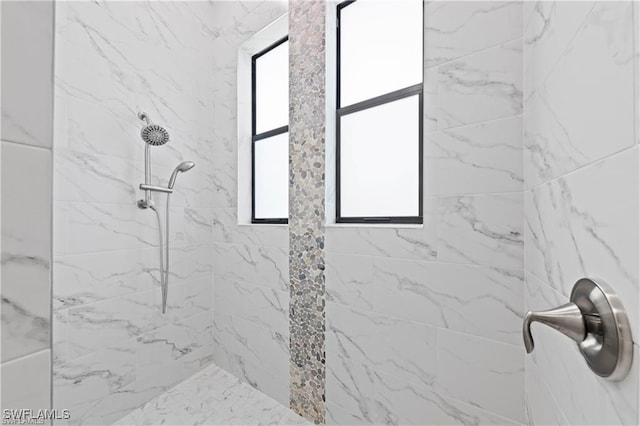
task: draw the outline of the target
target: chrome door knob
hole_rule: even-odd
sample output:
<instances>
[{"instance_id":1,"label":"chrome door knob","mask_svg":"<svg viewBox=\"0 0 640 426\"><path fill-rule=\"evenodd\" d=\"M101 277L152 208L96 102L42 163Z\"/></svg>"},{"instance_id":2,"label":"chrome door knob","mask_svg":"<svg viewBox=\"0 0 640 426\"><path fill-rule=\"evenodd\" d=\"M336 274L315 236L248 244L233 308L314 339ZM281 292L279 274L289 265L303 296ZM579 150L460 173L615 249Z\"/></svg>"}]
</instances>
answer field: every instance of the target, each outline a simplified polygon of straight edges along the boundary
<instances>
[{"instance_id":1,"label":"chrome door knob","mask_svg":"<svg viewBox=\"0 0 640 426\"><path fill-rule=\"evenodd\" d=\"M523 338L527 353L531 353L535 347L531 329L532 323L538 322L559 331L577 343L579 349L589 366L597 375L613 380L622 380L628 373L633 359L633 345L629 321L621 302L614 292L607 286L586 278L577 281L572 290L569 303L550 310L536 312L530 311L526 314L523 324Z\"/></svg>"}]
</instances>

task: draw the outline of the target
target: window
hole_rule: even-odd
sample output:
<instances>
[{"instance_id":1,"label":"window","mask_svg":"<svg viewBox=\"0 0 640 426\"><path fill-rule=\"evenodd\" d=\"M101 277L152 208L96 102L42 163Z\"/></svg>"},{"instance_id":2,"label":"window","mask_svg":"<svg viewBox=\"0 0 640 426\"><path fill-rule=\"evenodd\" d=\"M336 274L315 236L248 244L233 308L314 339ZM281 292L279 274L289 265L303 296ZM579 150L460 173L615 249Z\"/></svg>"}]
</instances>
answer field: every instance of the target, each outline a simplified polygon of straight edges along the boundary
<instances>
[{"instance_id":1,"label":"window","mask_svg":"<svg viewBox=\"0 0 640 426\"><path fill-rule=\"evenodd\" d=\"M423 83L423 5L421 0L352 0L338 4L337 64L336 165L336 223L422 223Z\"/></svg>"},{"instance_id":2,"label":"window","mask_svg":"<svg viewBox=\"0 0 640 426\"><path fill-rule=\"evenodd\" d=\"M288 39L285 37L258 53L252 56L252 223L288 223L288 187L289 183L288 146L289 89L288 78Z\"/></svg>"}]
</instances>

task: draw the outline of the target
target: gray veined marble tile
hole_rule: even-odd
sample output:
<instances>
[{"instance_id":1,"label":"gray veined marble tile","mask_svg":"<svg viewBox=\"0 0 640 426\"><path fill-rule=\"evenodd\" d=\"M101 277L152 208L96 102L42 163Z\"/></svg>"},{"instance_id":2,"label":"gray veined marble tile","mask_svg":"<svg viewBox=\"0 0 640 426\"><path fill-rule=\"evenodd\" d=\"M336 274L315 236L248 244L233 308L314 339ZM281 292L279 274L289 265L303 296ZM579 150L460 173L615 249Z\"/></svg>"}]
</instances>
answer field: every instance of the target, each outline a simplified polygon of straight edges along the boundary
<instances>
[{"instance_id":1,"label":"gray veined marble tile","mask_svg":"<svg viewBox=\"0 0 640 426\"><path fill-rule=\"evenodd\" d=\"M456 399L520 423L525 421L524 396L524 360L522 348L480 338L439 329L438 334L438 374L437 389Z\"/></svg>"},{"instance_id":2,"label":"gray veined marble tile","mask_svg":"<svg viewBox=\"0 0 640 426\"><path fill-rule=\"evenodd\" d=\"M522 112L522 42L519 38L469 56L444 64L438 68L439 77L438 98L439 105L438 120L438 128L442 129L517 115Z\"/></svg>"},{"instance_id":3,"label":"gray veined marble tile","mask_svg":"<svg viewBox=\"0 0 640 426\"><path fill-rule=\"evenodd\" d=\"M522 14L522 2L505 2L501 1L493 2L468 1L460 2L435 1L428 3L425 7L425 67L433 67L438 65L518 37L522 34L521 18Z\"/></svg>"},{"instance_id":4,"label":"gray veined marble tile","mask_svg":"<svg viewBox=\"0 0 640 426\"><path fill-rule=\"evenodd\" d=\"M126 204L113 204L79 203L69 203L69 253L74 254L114 250L142 248L157 247L159 243L158 239L157 222L152 211L139 209L134 203Z\"/></svg>"},{"instance_id":5,"label":"gray veined marble tile","mask_svg":"<svg viewBox=\"0 0 640 426\"><path fill-rule=\"evenodd\" d=\"M518 423L479 408L439 394L433 390L430 386L408 382L380 372L376 376L376 404L377 424L422 425L514 425Z\"/></svg>"},{"instance_id":6,"label":"gray veined marble tile","mask_svg":"<svg viewBox=\"0 0 640 426\"><path fill-rule=\"evenodd\" d=\"M71 308L68 311L69 353L78 356L87 354L142 334L155 328L154 320L158 307L153 302L153 292L143 292Z\"/></svg>"},{"instance_id":7,"label":"gray veined marble tile","mask_svg":"<svg viewBox=\"0 0 640 426\"><path fill-rule=\"evenodd\" d=\"M224 281L217 283L214 289L214 312L231 315L259 325L263 328L283 332L289 329L289 293L261 286L235 281Z\"/></svg>"},{"instance_id":8,"label":"gray veined marble tile","mask_svg":"<svg viewBox=\"0 0 640 426\"><path fill-rule=\"evenodd\" d=\"M527 396L526 401L527 424L531 426L538 424L570 425L556 402L552 393L548 388L534 372L531 359L527 359L525 364L526 376L525 384L526 388L525 391Z\"/></svg>"},{"instance_id":9,"label":"gray veined marble tile","mask_svg":"<svg viewBox=\"0 0 640 426\"><path fill-rule=\"evenodd\" d=\"M446 130L425 135L425 192L431 195L458 195L480 193L513 192L521 191L523 187L522 117L518 116L505 119Z\"/></svg>"},{"instance_id":10,"label":"gray veined marble tile","mask_svg":"<svg viewBox=\"0 0 640 426\"><path fill-rule=\"evenodd\" d=\"M226 282L239 281L255 285L263 286L282 291L288 291L289 274L288 253L283 249L272 247L260 247L244 245L215 244L215 251L216 276Z\"/></svg>"},{"instance_id":11,"label":"gray veined marble tile","mask_svg":"<svg viewBox=\"0 0 640 426\"><path fill-rule=\"evenodd\" d=\"M51 152L44 149L6 142L2 142L2 274L2 360L5 361L47 348L50 344L50 323L51 217L52 206L51 195Z\"/></svg>"},{"instance_id":12,"label":"gray veined marble tile","mask_svg":"<svg viewBox=\"0 0 640 426\"><path fill-rule=\"evenodd\" d=\"M1 139L9 141L50 148L52 143L53 95L53 62L54 4L50 2L29 2L10 1L2 3L2 102L2 126Z\"/></svg>"},{"instance_id":13,"label":"gray veined marble tile","mask_svg":"<svg viewBox=\"0 0 640 426\"><path fill-rule=\"evenodd\" d=\"M177 361L204 348L212 349L213 342L212 335L211 312L206 310L204 313L198 314L179 322L169 324L137 337L136 346L136 374L142 377L149 377L155 375L162 375L164 371L172 369Z\"/></svg>"},{"instance_id":14,"label":"gray veined marble tile","mask_svg":"<svg viewBox=\"0 0 640 426\"><path fill-rule=\"evenodd\" d=\"M275 226L263 225L259 226L243 225L238 225L237 212L237 208L234 207L230 208L214 208L214 241L217 243L242 244L250 246L271 247L288 247L288 228L285 226Z\"/></svg>"},{"instance_id":15,"label":"gray veined marble tile","mask_svg":"<svg viewBox=\"0 0 640 426\"><path fill-rule=\"evenodd\" d=\"M523 195L518 193L509 194L465 196L438 199L439 205L438 236L438 260L448 262L477 264L501 268L519 269L523 267L523 226L522 222L523 206Z\"/></svg>"},{"instance_id":16,"label":"gray veined marble tile","mask_svg":"<svg viewBox=\"0 0 640 426\"><path fill-rule=\"evenodd\" d=\"M434 67L435 68L424 69L424 76L423 89L424 93L423 102L423 113L424 117L423 128L424 132L427 133L437 130L438 126L438 69Z\"/></svg>"},{"instance_id":17,"label":"gray veined marble tile","mask_svg":"<svg viewBox=\"0 0 640 426\"><path fill-rule=\"evenodd\" d=\"M138 409L114 423L118 425L189 424L260 424L272 424L301 425L309 423L278 402L253 388L217 366L212 365L150 401Z\"/></svg>"},{"instance_id":18,"label":"gray veined marble tile","mask_svg":"<svg viewBox=\"0 0 640 426\"><path fill-rule=\"evenodd\" d=\"M216 313L214 315L214 331L216 344L222 346L228 351L240 356L245 363L260 366L267 371L279 377L289 377L289 335L288 330L279 330L269 329L250 321L225 313Z\"/></svg>"},{"instance_id":19,"label":"gray veined marble tile","mask_svg":"<svg viewBox=\"0 0 640 426\"><path fill-rule=\"evenodd\" d=\"M521 320L523 313L523 280L522 271L449 263L427 262L396 259L375 258L373 279L374 307L375 311L397 317L437 326L513 344L521 344Z\"/></svg>"},{"instance_id":20,"label":"gray veined marble tile","mask_svg":"<svg viewBox=\"0 0 640 426\"><path fill-rule=\"evenodd\" d=\"M535 91L554 66L582 25L585 19L592 10L597 2L589 1L565 2L561 1L548 2L541 1L525 2L530 10L524 29L524 61L525 99L529 98L530 94Z\"/></svg>"},{"instance_id":21,"label":"gray veined marble tile","mask_svg":"<svg viewBox=\"0 0 640 426\"><path fill-rule=\"evenodd\" d=\"M0 367L1 383L1 395L0 404L3 409L27 409L38 410L51 408L51 352L47 349L7 362L3 362Z\"/></svg>"},{"instance_id":22,"label":"gray veined marble tile","mask_svg":"<svg viewBox=\"0 0 640 426\"><path fill-rule=\"evenodd\" d=\"M423 383L434 383L436 371L436 329L426 325L361 310L346 307L328 302L326 311L327 325L327 346L328 366L335 360L334 356L341 356L351 363L365 363L399 378L410 381L417 381Z\"/></svg>"},{"instance_id":23,"label":"gray veined marble tile","mask_svg":"<svg viewBox=\"0 0 640 426\"><path fill-rule=\"evenodd\" d=\"M581 277L592 277L605 281L614 288L623 301L630 316L631 325L634 336L638 336L638 243L638 148L633 148L538 187L526 193L525 212L526 228L526 262L527 270L563 294L568 296L574 283Z\"/></svg>"},{"instance_id":24,"label":"gray veined marble tile","mask_svg":"<svg viewBox=\"0 0 640 426\"><path fill-rule=\"evenodd\" d=\"M159 256L156 249L117 251L59 257L55 258L53 267L54 291L54 309L62 309L95 302L152 289L159 279Z\"/></svg>"},{"instance_id":25,"label":"gray veined marble tile","mask_svg":"<svg viewBox=\"0 0 640 426\"><path fill-rule=\"evenodd\" d=\"M634 88L632 4L625 2L600 2L593 8L571 42L550 71L548 75L527 101L525 119L525 177L528 187L532 187L634 145Z\"/></svg>"},{"instance_id":26,"label":"gray veined marble tile","mask_svg":"<svg viewBox=\"0 0 640 426\"><path fill-rule=\"evenodd\" d=\"M327 300L332 302L360 308L372 310L374 306L374 302L373 291L374 287L373 274L373 260L370 256L348 255L328 252L325 257L326 267L326 294Z\"/></svg>"},{"instance_id":27,"label":"gray veined marble tile","mask_svg":"<svg viewBox=\"0 0 640 426\"><path fill-rule=\"evenodd\" d=\"M437 243L436 225L437 215L437 206L432 199L426 199L424 203L423 226L404 228L381 228L363 227L359 228L339 227L329 227L325 228L326 248L327 252L344 253L362 255L409 258L414 259L435 260L437 253L436 249Z\"/></svg>"}]
</instances>

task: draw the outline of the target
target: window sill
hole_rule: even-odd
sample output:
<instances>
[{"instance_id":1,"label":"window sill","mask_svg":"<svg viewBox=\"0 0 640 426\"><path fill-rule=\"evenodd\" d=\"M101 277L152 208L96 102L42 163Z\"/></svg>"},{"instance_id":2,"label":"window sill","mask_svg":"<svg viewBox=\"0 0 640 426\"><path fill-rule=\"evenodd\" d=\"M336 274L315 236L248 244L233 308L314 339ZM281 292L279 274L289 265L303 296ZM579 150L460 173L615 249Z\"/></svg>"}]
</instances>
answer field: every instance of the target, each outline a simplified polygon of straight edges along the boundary
<instances>
[{"instance_id":1,"label":"window sill","mask_svg":"<svg viewBox=\"0 0 640 426\"><path fill-rule=\"evenodd\" d=\"M376 228L399 229L420 229L424 228L424 224L404 224L382 223L326 223L324 226L327 228Z\"/></svg>"},{"instance_id":2,"label":"window sill","mask_svg":"<svg viewBox=\"0 0 640 426\"><path fill-rule=\"evenodd\" d=\"M288 224L265 223L252 223L238 222L237 225L239 226L254 227L282 227L287 228Z\"/></svg>"}]
</instances>

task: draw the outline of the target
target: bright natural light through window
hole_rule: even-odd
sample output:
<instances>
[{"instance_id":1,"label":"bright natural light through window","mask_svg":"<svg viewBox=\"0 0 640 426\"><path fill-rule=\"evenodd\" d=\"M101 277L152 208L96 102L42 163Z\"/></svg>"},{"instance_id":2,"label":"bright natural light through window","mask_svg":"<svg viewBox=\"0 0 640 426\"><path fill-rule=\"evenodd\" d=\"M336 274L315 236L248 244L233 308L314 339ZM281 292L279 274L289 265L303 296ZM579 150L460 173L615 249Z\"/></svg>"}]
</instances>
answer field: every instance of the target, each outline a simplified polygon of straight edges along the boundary
<instances>
[{"instance_id":1,"label":"bright natural light through window","mask_svg":"<svg viewBox=\"0 0 640 426\"><path fill-rule=\"evenodd\" d=\"M423 6L421 0L357 0L343 2L338 7L337 153L337 168L336 221L344 223L422 223L422 137L423 69Z\"/></svg>"},{"instance_id":2,"label":"bright natural light through window","mask_svg":"<svg viewBox=\"0 0 640 426\"><path fill-rule=\"evenodd\" d=\"M287 223L288 213L288 116L289 112L288 91L288 41L285 37L252 57L252 171L252 223Z\"/></svg>"}]
</instances>

